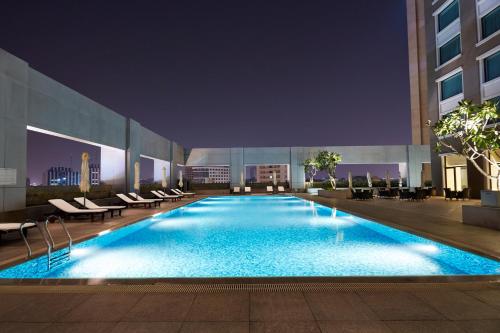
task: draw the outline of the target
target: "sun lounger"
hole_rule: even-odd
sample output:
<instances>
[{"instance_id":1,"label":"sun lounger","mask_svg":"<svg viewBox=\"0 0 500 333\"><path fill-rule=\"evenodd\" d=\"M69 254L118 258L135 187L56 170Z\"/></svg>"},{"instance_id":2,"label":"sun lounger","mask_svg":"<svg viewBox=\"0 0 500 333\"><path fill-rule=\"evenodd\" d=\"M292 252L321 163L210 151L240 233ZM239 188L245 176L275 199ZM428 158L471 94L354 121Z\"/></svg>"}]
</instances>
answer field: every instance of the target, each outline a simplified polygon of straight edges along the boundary
<instances>
[{"instance_id":1,"label":"sun lounger","mask_svg":"<svg viewBox=\"0 0 500 333\"><path fill-rule=\"evenodd\" d=\"M245 187L244 190L245 193L251 193L251 187Z\"/></svg>"},{"instance_id":2,"label":"sun lounger","mask_svg":"<svg viewBox=\"0 0 500 333\"><path fill-rule=\"evenodd\" d=\"M151 194L152 192L156 197L165 201L165 200L169 200L169 199L173 202L181 199L179 195L170 195L162 194L157 191L153 190L151 190Z\"/></svg>"},{"instance_id":3,"label":"sun lounger","mask_svg":"<svg viewBox=\"0 0 500 333\"><path fill-rule=\"evenodd\" d=\"M233 190L233 194L241 194L241 190L240 187L234 187Z\"/></svg>"},{"instance_id":4,"label":"sun lounger","mask_svg":"<svg viewBox=\"0 0 500 333\"><path fill-rule=\"evenodd\" d=\"M274 194L273 193L274 191L272 186L266 186L266 193Z\"/></svg>"},{"instance_id":5,"label":"sun lounger","mask_svg":"<svg viewBox=\"0 0 500 333\"><path fill-rule=\"evenodd\" d=\"M75 201L86 208L91 209L106 209L110 211L110 216L112 217L114 216L114 212L117 211L119 216L121 216L121 211L127 207L125 206L100 206L96 204L88 199L86 199L83 197L74 198Z\"/></svg>"},{"instance_id":6,"label":"sun lounger","mask_svg":"<svg viewBox=\"0 0 500 333\"><path fill-rule=\"evenodd\" d=\"M19 232L22 238L22 236L27 237L28 233L28 230L31 228L36 227L36 224L32 222L27 222L23 223L0 223L0 235L5 234L7 234L11 232Z\"/></svg>"},{"instance_id":7,"label":"sun lounger","mask_svg":"<svg viewBox=\"0 0 500 333\"><path fill-rule=\"evenodd\" d=\"M134 199L140 201L152 201L155 205L159 207L163 199L146 199L137 194L133 192L129 192L129 195Z\"/></svg>"},{"instance_id":8,"label":"sun lounger","mask_svg":"<svg viewBox=\"0 0 500 333\"><path fill-rule=\"evenodd\" d=\"M194 197L196 193L190 192L184 192L178 189L171 189L175 194L184 196L189 197Z\"/></svg>"},{"instance_id":9,"label":"sun lounger","mask_svg":"<svg viewBox=\"0 0 500 333\"><path fill-rule=\"evenodd\" d=\"M285 191L285 190L284 186L278 186L278 193L284 193Z\"/></svg>"},{"instance_id":10,"label":"sun lounger","mask_svg":"<svg viewBox=\"0 0 500 333\"><path fill-rule=\"evenodd\" d=\"M102 220L104 219L104 213L108 211L107 209L80 209L75 207L69 203L62 199L49 199L49 203L56 207L62 214L68 217L80 216L84 215L88 215L91 217L91 221L93 221L95 215L100 215Z\"/></svg>"},{"instance_id":11,"label":"sun lounger","mask_svg":"<svg viewBox=\"0 0 500 333\"><path fill-rule=\"evenodd\" d=\"M152 205L156 202L152 200L134 200L130 198L124 194L117 194L115 195L121 199L121 200L125 202L127 207L131 206L144 205L145 209L147 207L152 207Z\"/></svg>"}]
</instances>

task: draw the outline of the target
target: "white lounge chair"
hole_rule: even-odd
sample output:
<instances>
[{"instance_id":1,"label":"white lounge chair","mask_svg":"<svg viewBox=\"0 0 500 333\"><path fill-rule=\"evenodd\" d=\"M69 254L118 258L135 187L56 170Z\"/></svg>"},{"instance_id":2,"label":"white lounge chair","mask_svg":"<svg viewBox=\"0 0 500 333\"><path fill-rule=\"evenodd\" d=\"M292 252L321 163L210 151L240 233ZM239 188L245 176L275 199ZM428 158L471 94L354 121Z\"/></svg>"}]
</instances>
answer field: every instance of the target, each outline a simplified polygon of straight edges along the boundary
<instances>
[{"instance_id":1,"label":"white lounge chair","mask_svg":"<svg viewBox=\"0 0 500 333\"><path fill-rule=\"evenodd\" d=\"M184 192L178 189L171 189L171 191L172 191L178 195L180 195L188 197L194 197L196 193L190 192Z\"/></svg>"},{"instance_id":2,"label":"white lounge chair","mask_svg":"<svg viewBox=\"0 0 500 333\"><path fill-rule=\"evenodd\" d=\"M248 186L244 187L244 192L247 193L251 193L251 187L246 187Z\"/></svg>"},{"instance_id":3,"label":"white lounge chair","mask_svg":"<svg viewBox=\"0 0 500 333\"><path fill-rule=\"evenodd\" d=\"M66 201L62 199L49 199L49 203L56 207L64 215L69 217L85 215L89 215L91 217L91 221L93 221L95 215L100 215L102 220L104 220L104 213L108 211L107 209L80 209L75 207Z\"/></svg>"},{"instance_id":4,"label":"white lounge chair","mask_svg":"<svg viewBox=\"0 0 500 333\"><path fill-rule=\"evenodd\" d=\"M32 222L25 222L23 223L0 223L0 235L4 234L8 234L8 233L17 231L23 238L27 237L28 233L28 230L31 228L36 227L36 224Z\"/></svg>"},{"instance_id":5,"label":"white lounge chair","mask_svg":"<svg viewBox=\"0 0 500 333\"><path fill-rule=\"evenodd\" d=\"M278 186L278 193L284 193L285 191L285 190L284 186Z\"/></svg>"},{"instance_id":6,"label":"white lounge chair","mask_svg":"<svg viewBox=\"0 0 500 333\"><path fill-rule=\"evenodd\" d=\"M273 194L274 191L272 186L266 186L266 192L272 194Z\"/></svg>"},{"instance_id":7,"label":"white lounge chair","mask_svg":"<svg viewBox=\"0 0 500 333\"><path fill-rule=\"evenodd\" d=\"M163 199L146 199L137 194L133 192L129 192L129 195L134 199L140 201L148 201L148 200L152 201L155 205L159 207Z\"/></svg>"},{"instance_id":8,"label":"white lounge chair","mask_svg":"<svg viewBox=\"0 0 500 333\"><path fill-rule=\"evenodd\" d=\"M168 195L159 193L159 191L151 190L151 194L152 193L158 198L165 201L165 200L169 200L169 199L173 202L179 200L180 200L181 197L178 195Z\"/></svg>"},{"instance_id":9,"label":"white lounge chair","mask_svg":"<svg viewBox=\"0 0 500 333\"><path fill-rule=\"evenodd\" d=\"M86 199L83 197L77 197L73 199L79 204L89 209L106 209L110 211L110 216L113 217L115 211L118 211L118 215L121 216L121 211L127 207L125 206L100 206L96 204L88 199Z\"/></svg>"},{"instance_id":10,"label":"white lounge chair","mask_svg":"<svg viewBox=\"0 0 500 333\"><path fill-rule=\"evenodd\" d=\"M145 209L147 207L152 207L152 205L156 202L152 200L134 200L125 195L120 193L121 194L116 194L116 196L126 203L127 207L132 206L140 205L144 205Z\"/></svg>"},{"instance_id":11,"label":"white lounge chair","mask_svg":"<svg viewBox=\"0 0 500 333\"><path fill-rule=\"evenodd\" d=\"M233 194L241 194L241 190L240 187L234 187L233 190Z\"/></svg>"}]
</instances>

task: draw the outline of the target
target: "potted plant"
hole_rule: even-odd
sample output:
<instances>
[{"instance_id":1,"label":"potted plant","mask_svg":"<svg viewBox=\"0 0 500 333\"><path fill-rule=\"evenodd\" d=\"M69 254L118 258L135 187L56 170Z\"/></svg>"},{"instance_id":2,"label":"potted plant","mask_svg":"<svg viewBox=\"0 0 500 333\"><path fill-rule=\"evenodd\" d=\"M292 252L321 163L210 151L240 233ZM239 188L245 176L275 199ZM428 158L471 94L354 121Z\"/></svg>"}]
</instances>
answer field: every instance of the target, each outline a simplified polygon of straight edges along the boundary
<instances>
[{"instance_id":1,"label":"potted plant","mask_svg":"<svg viewBox=\"0 0 500 333\"><path fill-rule=\"evenodd\" d=\"M498 164L500 160L496 150L500 149L500 114L495 104L489 101L484 102L480 105L476 105L469 100L464 100L459 103L456 109L432 125L429 120L428 123L437 138L436 151L440 152L444 149L464 157L486 178L498 184L500 189L500 168ZM500 204L500 191L481 191L481 200L483 205L496 205ZM480 166L481 161L486 161L491 172L485 170Z\"/></svg>"},{"instance_id":2,"label":"potted plant","mask_svg":"<svg viewBox=\"0 0 500 333\"><path fill-rule=\"evenodd\" d=\"M309 187L312 187L314 182L314 177L318 171L319 167L318 163L315 158L309 158L305 160L303 164L304 168L304 173L309 176Z\"/></svg>"}]
</instances>

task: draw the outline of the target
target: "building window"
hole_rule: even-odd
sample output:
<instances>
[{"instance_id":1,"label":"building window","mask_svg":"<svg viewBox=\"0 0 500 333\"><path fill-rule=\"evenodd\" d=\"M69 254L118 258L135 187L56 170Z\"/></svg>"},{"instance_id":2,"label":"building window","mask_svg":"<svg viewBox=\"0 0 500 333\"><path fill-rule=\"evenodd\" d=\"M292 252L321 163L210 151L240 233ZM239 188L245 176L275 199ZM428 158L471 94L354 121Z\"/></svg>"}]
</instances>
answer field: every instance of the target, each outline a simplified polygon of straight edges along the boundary
<instances>
[{"instance_id":1,"label":"building window","mask_svg":"<svg viewBox=\"0 0 500 333\"><path fill-rule=\"evenodd\" d=\"M459 94L463 92L462 85L462 72L460 72L456 74L442 81L441 81L440 85L441 93L441 99L442 101Z\"/></svg>"},{"instance_id":2,"label":"building window","mask_svg":"<svg viewBox=\"0 0 500 333\"><path fill-rule=\"evenodd\" d=\"M440 64L443 64L452 59L461 53L461 51L460 34L459 34L453 38L439 48L439 60Z\"/></svg>"},{"instance_id":3,"label":"building window","mask_svg":"<svg viewBox=\"0 0 500 333\"><path fill-rule=\"evenodd\" d=\"M441 31L448 26L454 21L459 18L459 5L458 0L455 0L438 14L438 31Z\"/></svg>"},{"instance_id":4,"label":"building window","mask_svg":"<svg viewBox=\"0 0 500 333\"><path fill-rule=\"evenodd\" d=\"M500 6L495 7L492 11L481 18L481 29L482 37L483 39L488 37L499 30L500 28Z\"/></svg>"},{"instance_id":5,"label":"building window","mask_svg":"<svg viewBox=\"0 0 500 333\"><path fill-rule=\"evenodd\" d=\"M500 76L500 51L484 59L484 82L487 82L492 80Z\"/></svg>"}]
</instances>

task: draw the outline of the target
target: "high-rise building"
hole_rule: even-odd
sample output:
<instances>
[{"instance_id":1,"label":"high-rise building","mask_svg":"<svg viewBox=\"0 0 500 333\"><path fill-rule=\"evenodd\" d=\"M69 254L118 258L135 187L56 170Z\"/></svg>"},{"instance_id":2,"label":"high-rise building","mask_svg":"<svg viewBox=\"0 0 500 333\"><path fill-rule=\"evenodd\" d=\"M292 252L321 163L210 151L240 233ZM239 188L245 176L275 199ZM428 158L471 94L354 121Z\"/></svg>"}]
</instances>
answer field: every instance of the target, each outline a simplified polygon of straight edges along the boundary
<instances>
[{"instance_id":1,"label":"high-rise building","mask_svg":"<svg viewBox=\"0 0 500 333\"><path fill-rule=\"evenodd\" d=\"M273 181L273 171L275 171L277 180L280 183L286 182L288 179L288 165L258 165L256 168L256 178L258 183L267 183Z\"/></svg>"},{"instance_id":2,"label":"high-rise building","mask_svg":"<svg viewBox=\"0 0 500 333\"><path fill-rule=\"evenodd\" d=\"M70 168L66 167L51 167L47 172L47 178L46 176L48 186L61 186L80 185L80 171L75 171Z\"/></svg>"},{"instance_id":3,"label":"high-rise building","mask_svg":"<svg viewBox=\"0 0 500 333\"><path fill-rule=\"evenodd\" d=\"M436 139L426 126L427 119L435 122L453 110L461 99L468 99L478 104L488 100L500 103L500 0L407 0L407 10L411 112L412 136L412 144L426 144L435 145ZM485 178L463 157L451 154L437 153L432 150L431 167L433 185L439 189L446 188L460 190L466 187L470 188L473 197L479 197L481 189L497 188L495 184ZM483 167L485 171L492 172L485 163Z\"/></svg>"},{"instance_id":4,"label":"high-rise building","mask_svg":"<svg viewBox=\"0 0 500 333\"><path fill-rule=\"evenodd\" d=\"M91 164L89 165L90 177L90 184L93 185L99 185L100 183L100 165L98 164Z\"/></svg>"},{"instance_id":5,"label":"high-rise building","mask_svg":"<svg viewBox=\"0 0 500 333\"><path fill-rule=\"evenodd\" d=\"M230 171L228 166L203 166L201 167L186 167L185 170L186 178L190 180L194 183L230 183Z\"/></svg>"}]
</instances>

